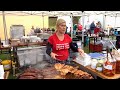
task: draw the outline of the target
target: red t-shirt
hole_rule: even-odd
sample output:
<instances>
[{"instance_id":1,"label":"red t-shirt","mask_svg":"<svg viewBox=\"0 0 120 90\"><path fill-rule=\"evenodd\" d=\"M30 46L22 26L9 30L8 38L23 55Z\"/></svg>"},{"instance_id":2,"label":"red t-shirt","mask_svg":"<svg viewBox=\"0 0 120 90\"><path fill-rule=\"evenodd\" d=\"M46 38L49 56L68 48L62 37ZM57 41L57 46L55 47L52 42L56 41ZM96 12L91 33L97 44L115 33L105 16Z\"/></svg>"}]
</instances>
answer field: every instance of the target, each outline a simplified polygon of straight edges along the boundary
<instances>
[{"instance_id":1,"label":"red t-shirt","mask_svg":"<svg viewBox=\"0 0 120 90\"><path fill-rule=\"evenodd\" d=\"M94 30L94 34L96 34L100 32L100 28L95 28Z\"/></svg>"},{"instance_id":2,"label":"red t-shirt","mask_svg":"<svg viewBox=\"0 0 120 90\"><path fill-rule=\"evenodd\" d=\"M67 60L69 55L69 51L67 50L71 47L69 45L72 41L71 37L67 34L64 35L64 39L61 41L59 40L56 34L53 34L53 35L49 37L48 42L53 45L52 52L57 54L58 55L63 55L61 56L57 56L55 57L59 60Z\"/></svg>"},{"instance_id":3,"label":"red t-shirt","mask_svg":"<svg viewBox=\"0 0 120 90\"><path fill-rule=\"evenodd\" d=\"M78 30L80 30L81 31L83 27L82 26L81 24L78 24Z\"/></svg>"}]
</instances>

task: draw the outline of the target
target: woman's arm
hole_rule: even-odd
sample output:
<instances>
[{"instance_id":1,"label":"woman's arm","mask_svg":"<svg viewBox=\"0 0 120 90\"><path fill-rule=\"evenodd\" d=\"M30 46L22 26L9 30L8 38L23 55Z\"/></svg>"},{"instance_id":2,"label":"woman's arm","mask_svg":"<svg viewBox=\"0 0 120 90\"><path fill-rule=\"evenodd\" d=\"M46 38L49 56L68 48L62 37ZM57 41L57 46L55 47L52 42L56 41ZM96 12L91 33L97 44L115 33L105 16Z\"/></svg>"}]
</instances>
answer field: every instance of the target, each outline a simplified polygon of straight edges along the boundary
<instances>
[{"instance_id":1,"label":"woman's arm","mask_svg":"<svg viewBox=\"0 0 120 90\"><path fill-rule=\"evenodd\" d=\"M78 47L77 43L75 43L71 42L70 44L70 48L73 50L71 51L78 52L80 53L80 55L84 56L84 51L80 48Z\"/></svg>"},{"instance_id":2,"label":"woman's arm","mask_svg":"<svg viewBox=\"0 0 120 90\"><path fill-rule=\"evenodd\" d=\"M50 57L56 60L56 58L57 54L52 52L52 47L54 46L48 42L46 52Z\"/></svg>"},{"instance_id":3,"label":"woman's arm","mask_svg":"<svg viewBox=\"0 0 120 90\"><path fill-rule=\"evenodd\" d=\"M78 52L78 47L77 43L75 43L71 42L70 44L70 48L73 50L71 51Z\"/></svg>"},{"instance_id":4,"label":"woman's arm","mask_svg":"<svg viewBox=\"0 0 120 90\"><path fill-rule=\"evenodd\" d=\"M46 49L46 53L50 56L52 55L50 55L52 51L52 46L53 48L52 43L51 45L48 41L46 48L48 49Z\"/></svg>"}]
</instances>

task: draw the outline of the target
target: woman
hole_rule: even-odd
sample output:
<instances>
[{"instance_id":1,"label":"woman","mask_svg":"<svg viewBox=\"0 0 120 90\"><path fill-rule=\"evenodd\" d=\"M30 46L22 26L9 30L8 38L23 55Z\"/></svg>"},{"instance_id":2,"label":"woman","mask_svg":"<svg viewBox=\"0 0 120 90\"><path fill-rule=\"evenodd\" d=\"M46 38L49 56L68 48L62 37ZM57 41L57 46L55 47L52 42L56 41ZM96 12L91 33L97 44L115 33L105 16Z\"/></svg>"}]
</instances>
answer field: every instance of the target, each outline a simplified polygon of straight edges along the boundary
<instances>
[{"instance_id":1,"label":"woman","mask_svg":"<svg viewBox=\"0 0 120 90\"><path fill-rule=\"evenodd\" d=\"M49 37L47 47L46 53L52 58L55 63L59 63L57 62L61 63L65 63L66 65L67 61L67 60L69 56L69 49L71 48L73 51L78 52L82 55L84 55L84 51L73 44L72 41L71 37L67 34L65 34L66 30L66 21L62 19L58 19L56 23L56 30L57 28L56 32L57 33L55 33L51 36Z\"/></svg>"}]
</instances>

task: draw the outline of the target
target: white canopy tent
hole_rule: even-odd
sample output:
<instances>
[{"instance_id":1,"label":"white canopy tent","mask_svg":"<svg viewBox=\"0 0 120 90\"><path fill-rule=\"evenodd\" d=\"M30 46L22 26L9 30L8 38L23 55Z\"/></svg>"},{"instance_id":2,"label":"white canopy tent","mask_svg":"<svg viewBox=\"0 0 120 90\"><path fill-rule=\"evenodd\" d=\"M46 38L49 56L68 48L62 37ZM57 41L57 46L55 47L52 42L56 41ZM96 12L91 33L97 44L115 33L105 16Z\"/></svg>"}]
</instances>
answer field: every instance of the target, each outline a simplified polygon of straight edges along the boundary
<instances>
[{"instance_id":1,"label":"white canopy tent","mask_svg":"<svg viewBox=\"0 0 120 90\"><path fill-rule=\"evenodd\" d=\"M106 25L108 25L108 24L112 24L113 27L118 26L118 23L117 22L119 22L120 20L119 17L120 17L120 11L84 11L85 13L84 16L88 17L89 20L90 18L92 19L94 17L94 19L96 19L97 20L97 17L98 19L101 19L102 23L103 23L103 27L105 29ZM92 16L94 16L92 17ZM100 17L101 17L101 18ZM106 19L107 19L107 20ZM115 22L116 22L116 23ZM116 25L117 24L117 25ZM120 26L120 25L119 25Z\"/></svg>"},{"instance_id":2,"label":"white canopy tent","mask_svg":"<svg viewBox=\"0 0 120 90\"><path fill-rule=\"evenodd\" d=\"M74 16L79 16L83 13L80 11L4 11L6 15L12 15L25 16L32 15L45 16L71 16L71 12L73 15ZM0 11L0 14L2 14L2 11Z\"/></svg>"},{"instance_id":3,"label":"white canopy tent","mask_svg":"<svg viewBox=\"0 0 120 90\"><path fill-rule=\"evenodd\" d=\"M4 15L2 11L0 11L0 15L3 15L4 20L3 18L4 26L4 32L6 33L7 32L5 28L6 28L5 17L5 15L12 15L25 16L34 15L39 16L43 16L43 23L44 21L44 16L56 16L54 17L59 16L71 16L71 22L73 21L72 16L82 16L83 17L82 22L83 25L85 25L85 20L86 18L84 17L88 17L88 19L90 19L92 15L97 15L95 16L99 15L103 15L103 23L102 21L103 25L103 27L104 29L106 24L107 25L106 23L109 21L105 20L108 18L106 17L115 17L117 18L113 20L115 21L113 22L117 22L115 23L114 24L115 27L117 25L115 24L119 21L117 20L119 16L120 18L120 11L82 11L84 12L80 11L4 11ZM72 26L73 28L73 23L71 23L71 28ZM7 37L5 33L6 39ZM72 37L72 32L71 35ZM44 28L44 25L43 26Z\"/></svg>"},{"instance_id":4,"label":"white canopy tent","mask_svg":"<svg viewBox=\"0 0 120 90\"><path fill-rule=\"evenodd\" d=\"M6 31L7 33L5 19L5 15L10 15L23 16L28 16L32 15L41 16L43 17L43 29L44 27L44 16L52 16L52 17L56 16L54 17L59 16L70 16L71 18L71 23L72 22L72 17L73 16L79 16L83 13L80 11L4 11L0 11L0 15L3 15L4 20L3 19L4 25L4 32L5 39L6 41L7 37ZM71 27L73 27L73 23L72 23L71 24ZM5 13L3 14L2 12L3 12ZM72 33L71 34L72 36Z\"/></svg>"},{"instance_id":5,"label":"white canopy tent","mask_svg":"<svg viewBox=\"0 0 120 90\"><path fill-rule=\"evenodd\" d=\"M12 15L25 16L34 15L39 16L43 16L43 20L44 18L44 16L56 16L54 17L59 16L72 16L70 15L75 16L83 16L82 12L83 13L82 11L4 11L5 15ZM103 14L103 18L101 19L103 24L103 28L105 28L105 21L104 23L105 19L104 17L110 17L108 16L112 17L116 17L116 18L120 16L120 11L84 11L84 19L86 19L86 17L90 20L92 20L93 17L98 18L98 17L102 17ZM1 16L2 15L2 11L0 11ZM87 21L84 21L84 25L86 22ZM100 15L102 16L99 16Z\"/></svg>"}]
</instances>

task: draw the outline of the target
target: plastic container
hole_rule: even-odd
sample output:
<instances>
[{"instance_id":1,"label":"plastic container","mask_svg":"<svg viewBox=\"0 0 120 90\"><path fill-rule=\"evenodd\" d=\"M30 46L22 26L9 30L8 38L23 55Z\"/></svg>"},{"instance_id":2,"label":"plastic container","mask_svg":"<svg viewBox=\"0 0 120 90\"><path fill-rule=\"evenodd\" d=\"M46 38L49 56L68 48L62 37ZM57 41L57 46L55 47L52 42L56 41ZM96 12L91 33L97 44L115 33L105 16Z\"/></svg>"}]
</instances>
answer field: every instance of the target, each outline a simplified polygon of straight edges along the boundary
<instances>
[{"instance_id":1,"label":"plastic container","mask_svg":"<svg viewBox=\"0 0 120 90\"><path fill-rule=\"evenodd\" d=\"M101 52L103 47L103 45L101 44L96 45L92 44L90 44L90 50L96 52Z\"/></svg>"},{"instance_id":2,"label":"plastic container","mask_svg":"<svg viewBox=\"0 0 120 90\"><path fill-rule=\"evenodd\" d=\"M5 71L6 70L10 70L11 68L11 60L4 60L0 63L3 65Z\"/></svg>"},{"instance_id":3,"label":"plastic container","mask_svg":"<svg viewBox=\"0 0 120 90\"><path fill-rule=\"evenodd\" d=\"M98 62L97 59L92 59L91 62L91 67L92 69L96 69L96 66Z\"/></svg>"}]
</instances>

